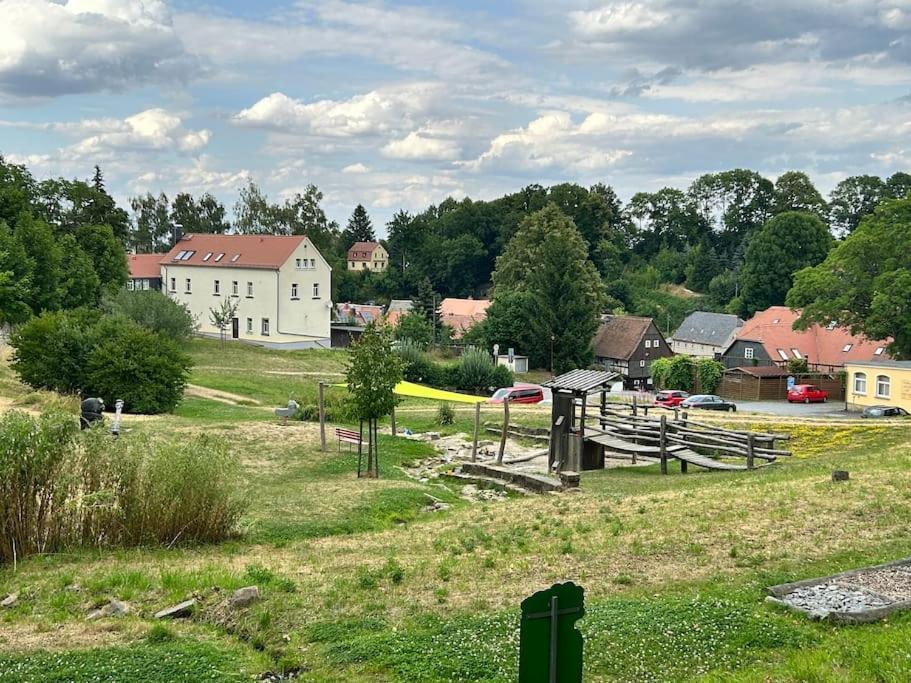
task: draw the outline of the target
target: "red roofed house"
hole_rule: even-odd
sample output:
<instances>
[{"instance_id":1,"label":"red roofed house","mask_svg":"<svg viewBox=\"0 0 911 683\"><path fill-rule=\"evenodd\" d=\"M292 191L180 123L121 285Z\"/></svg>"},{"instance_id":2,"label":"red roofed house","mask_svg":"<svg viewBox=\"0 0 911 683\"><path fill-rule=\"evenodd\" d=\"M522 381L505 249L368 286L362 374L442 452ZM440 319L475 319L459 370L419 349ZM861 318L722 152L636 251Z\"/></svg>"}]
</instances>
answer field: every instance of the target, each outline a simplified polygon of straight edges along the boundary
<instances>
[{"instance_id":1,"label":"red roofed house","mask_svg":"<svg viewBox=\"0 0 911 683\"><path fill-rule=\"evenodd\" d=\"M889 357L884 350L891 340L871 341L862 336L854 336L846 329L832 325L825 327L813 325L804 331L796 331L791 327L800 314L784 306L775 306L756 314L738 329L733 340L724 351L721 359L727 368L758 366L784 365L791 359L805 359L811 369L829 371L841 368L848 362L882 360Z\"/></svg>"},{"instance_id":2,"label":"red roofed house","mask_svg":"<svg viewBox=\"0 0 911 683\"><path fill-rule=\"evenodd\" d=\"M444 298L440 304L441 322L451 327L454 331L454 338L459 338L470 328L486 318L486 311L491 302L484 299L472 299Z\"/></svg>"},{"instance_id":3,"label":"red roofed house","mask_svg":"<svg viewBox=\"0 0 911 683\"><path fill-rule=\"evenodd\" d=\"M200 325L200 332L215 336L220 332L210 321L210 309L218 308L226 298L237 302L238 307L229 332L230 337L253 342L269 347L291 349L330 345L331 295L331 268L316 248L305 236L187 234L160 261L160 270L166 294L187 306Z\"/></svg>"},{"instance_id":4,"label":"red roofed house","mask_svg":"<svg viewBox=\"0 0 911 683\"><path fill-rule=\"evenodd\" d=\"M162 285L160 261L166 254L156 253L150 254L128 254L129 277L127 284L128 290L150 290L161 291Z\"/></svg>"},{"instance_id":5,"label":"red roofed house","mask_svg":"<svg viewBox=\"0 0 911 683\"><path fill-rule=\"evenodd\" d=\"M388 265L388 253L380 243L376 242L357 242L349 248L347 253L348 269L350 271L370 270L376 272L380 272L385 271Z\"/></svg>"}]
</instances>

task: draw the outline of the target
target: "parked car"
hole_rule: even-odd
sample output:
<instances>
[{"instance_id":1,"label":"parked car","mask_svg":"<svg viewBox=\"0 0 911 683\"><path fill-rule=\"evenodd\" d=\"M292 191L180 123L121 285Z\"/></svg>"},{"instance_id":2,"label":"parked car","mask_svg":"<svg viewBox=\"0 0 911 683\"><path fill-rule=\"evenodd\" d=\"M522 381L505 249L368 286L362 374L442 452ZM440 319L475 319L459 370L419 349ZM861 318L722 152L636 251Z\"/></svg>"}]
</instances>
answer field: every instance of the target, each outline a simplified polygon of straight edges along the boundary
<instances>
[{"instance_id":1,"label":"parked car","mask_svg":"<svg viewBox=\"0 0 911 683\"><path fill-rule=\"evenodd\" d=\"M689 409L702 409L735 412L737 407L733 402L727 401L716 395L695 395L687 398L681 402L680 406Z\"/></svg>"},{"instance_id":2,"label":"parked car","mask_svg":"<svg viewBox=\"0 0 911 683\"><path fill-rule=\"evenodd\" d=\"M497 404L503 403L507 396L510 404L534 404L539 403L544 400L544 392L541 386L530 384L518 384L512 387L498 389L488 400L488 403Z\"/></svg>"},{"instance_id":3,"label":"parked car","mask_svg":"<svg viewBox=\"0 0 911 683\"><path fill-rule=\"evenodd\" d=\"M909 412L901 407L887 406L871 406L864 409L861 416L863 418L905 417L909 416Z\"/></svg>"},{"instance_id":4,"label":"parked car","mask_svg":"<svg viewBox=\"0 0 911 683\"><path fill-rule=\"evenodd\" d=\"M826 402L828 399L828 392L813 385L796 385L788 391L787 396L788 403L801 402L808 404L812 402Z\"/></svg>"},{"instance_id":5,"label":"parked car","mask_svg":"<svg viewBox=\"0 0 911 683\"><path fill-rule=\"evenodd\" d=\"M688 392L677 390L663 390L656 393L654 404L657 406L662 406L668 408L673 408L678 406L686 399L690 396Z\"/></svg>"}]
</instances>

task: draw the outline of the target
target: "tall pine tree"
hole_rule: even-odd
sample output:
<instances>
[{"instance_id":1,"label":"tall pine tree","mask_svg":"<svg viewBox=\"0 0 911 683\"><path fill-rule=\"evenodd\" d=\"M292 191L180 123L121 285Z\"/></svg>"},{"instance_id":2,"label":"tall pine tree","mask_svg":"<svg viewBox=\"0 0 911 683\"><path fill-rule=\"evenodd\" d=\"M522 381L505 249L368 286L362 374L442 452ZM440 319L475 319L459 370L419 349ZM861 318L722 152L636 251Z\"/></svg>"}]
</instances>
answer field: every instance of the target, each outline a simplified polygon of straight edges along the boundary
<instances>
[{"instance_id":1,"label":"tall pine tree","mask_svg":"<svg viewBox=\"0 0 911 683\"><path fill-rule=\"evenodd\" d=\"M371 221L363 205L358 204L355 208L343 233L343 239L347 248L356 242L371 242L376 241L375 235Z\"/></svg>"}]
</instances>

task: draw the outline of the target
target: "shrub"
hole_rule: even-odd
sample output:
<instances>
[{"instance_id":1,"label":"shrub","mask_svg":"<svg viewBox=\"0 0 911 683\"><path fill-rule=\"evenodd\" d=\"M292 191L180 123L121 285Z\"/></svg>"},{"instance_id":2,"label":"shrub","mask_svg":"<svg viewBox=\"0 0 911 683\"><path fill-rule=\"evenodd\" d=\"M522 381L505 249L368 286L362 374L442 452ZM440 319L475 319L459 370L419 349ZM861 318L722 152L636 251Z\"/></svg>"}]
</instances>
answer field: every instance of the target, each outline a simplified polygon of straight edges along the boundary
<instances>
[{"instance_id":1,"label":"shrub","mask_svg":"<svg viewBox=\"0 0 911 683\"><path fill-rule=\"evenodd\" d=\"M159 292L151 290L137 291L122 290L105 301L104 306L109 313L125 317L145 328L179 342L189 339L196 330L197 324L188 308L184 305Z\"/></svg>"},{"instance_id":2,"label":"shrub","mask_svg":"<svg viewBox=\"0 0 911 683\"><path fill-rule=\"evenodd\" d=\"M157 413L170 411L176 406L182 397L192 363L190 358L178 348L174 342L148 330L132 325L105 339L101 337L88 360L85 393L100 396L109 406L118 398L124 400L124 410L137 413Z\"/></svg>"},{"instance_id":3,"label":"shrub","mask_svg":"<svg viewBox=\"0 0 911 683\"><path fill-rule=\"evenodd\" d=\"M444 401L439 404L437 418L437 424L442 426L447 425L452 425L455 421L455 412L453 408L449 403Z\"/></svg>"},{"instance_id":4,"label":"shrub","mask_svg":"<svg viewBox=\"0 0 911 683\"><path fill-rule=\"evenodd\" d=\"M491 376L491 386L498 388L512 386L514 382L514 374L507 366L501 365L496 365Z\"/></svg>"},{"instance_id":5,"label":"shrub","mask_svg":"<svg viewBox=\"0 0 911 683\"><path fill-rule=\"evenodd\" d=\"M692 391L694 387L696 367L694 359L686 354L679 354L673 357L657 359L652 363L651 370L653 380L658 388L688 391Z\"/></svg>"},{"instance_id":6,"label":"shrub","mask_svg":"<svg viewBox=\"0 0 911 683\"><path fill-rule=\"evenodd\" d=\"M722 380L724 370L724 366L721 362L708 358L700 358L696 363L696 370L699 381L700 390L704 393L714 394Z\"/></svg>"},{"instance_id":7,"label":"shrub","mask_svg":"<svg viewBox=\"0 0 911 683\"><path fill-rule=\"evenodd\" d=\"M239 491L239 461L229 453L225 442L204 436L173 443L150 442L147 438L114 440L101 428L80 433L75 417L62 413L47 413L38 418L12 410L0 418L0 563L35 553L57 552L73 547L109 547L219 541L232 534L245 505Z\"/></svg>"},{"instance_id":8,"label":"shrub","mask_svg":"<svg viewBox=\"0 0 911 683\"><path fill-rule=\"evenodd\" d=\"M495 365L490 355L485 351L474 349L468 349L462 354L459 364L457 388L468 390L486 390L491 384Z\"/></svg>"},{"instance_id":9,"label":"shrub","mask_svg":"<svg viewBox=\"0 0 911 683\"><path fill-rule=\"evenodd\" d=\"M809 372L809 366L807 360L804 358L790 358L787 363L788 372L792 374L805 374Z\"/></svg>"},{"instance_id":10,"label":"shrub","mask_svg":"<svg viewBox=\"0 0 911 683\"><path fill-rule=\"evenodd\" d=\"M341 390L329 389L324 394L324 406L327 422L345 422L353 417L353 412L348 394ZM295 419L302 421L319 422L319 410L318 403L306 403L299 406Z\"/></svg>"},{"instance_id":11,"label":"shrub","mask_svg":"<svg viewBox=\"0 0 911 683\"><path fill-rule=\"evenodd\" d=\"M422 349L426 349L433 339L433 327L430 321L421 313L416 311L412 311L402 316L397 323L394 332L395 338L398 340L407 341L416 346Z\"/></svg>"},{"instance_id":12,"label":"shrub","mask_svg":"<svg viewBox=\"0 0 911 683\"><path fill-rule=\"evenodd\" d=\"M10 340L14 350L12 365L22 381L35 388L49 389L59 392L101 396L109 406L118 398L124 400L128 412L154 413L172 410L182 396L191 363L189 358L171 340L137 325L126 317L110 315L102 316L96 312L78 310L67 312L45 313L21 326Z\"/></svg>"}]
</instances>

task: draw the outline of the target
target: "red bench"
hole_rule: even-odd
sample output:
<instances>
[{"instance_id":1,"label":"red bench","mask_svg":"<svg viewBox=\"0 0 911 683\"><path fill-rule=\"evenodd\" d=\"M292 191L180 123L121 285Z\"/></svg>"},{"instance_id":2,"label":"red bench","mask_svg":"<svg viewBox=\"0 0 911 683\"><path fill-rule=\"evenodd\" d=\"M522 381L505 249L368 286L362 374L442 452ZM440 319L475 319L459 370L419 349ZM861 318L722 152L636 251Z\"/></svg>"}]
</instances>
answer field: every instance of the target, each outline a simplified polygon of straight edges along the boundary
<instances>
[{"instance_id":1,"label":"red bench","mask_svg":"<svg viewBox=\"0 0 911 683\"><path fill-rule=\"evenodd\" d=\"M341 442L349 443L349 450L351 445L361 445L362 441L360 434L358 431L340 428L336 428L335 432L338 442L338 448L340 452ZM363 443L367 443L365 440Z\"/></svg>"}]
</instances>

